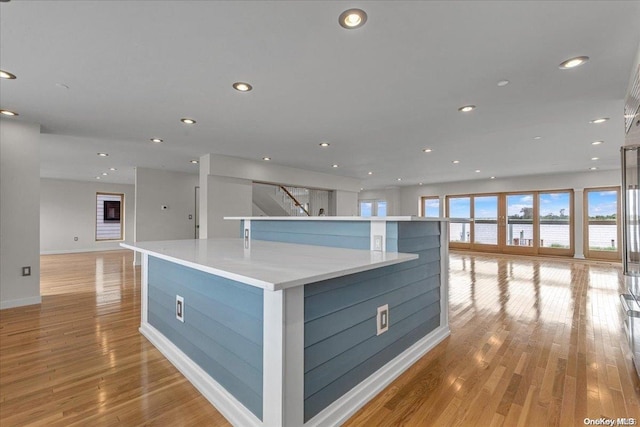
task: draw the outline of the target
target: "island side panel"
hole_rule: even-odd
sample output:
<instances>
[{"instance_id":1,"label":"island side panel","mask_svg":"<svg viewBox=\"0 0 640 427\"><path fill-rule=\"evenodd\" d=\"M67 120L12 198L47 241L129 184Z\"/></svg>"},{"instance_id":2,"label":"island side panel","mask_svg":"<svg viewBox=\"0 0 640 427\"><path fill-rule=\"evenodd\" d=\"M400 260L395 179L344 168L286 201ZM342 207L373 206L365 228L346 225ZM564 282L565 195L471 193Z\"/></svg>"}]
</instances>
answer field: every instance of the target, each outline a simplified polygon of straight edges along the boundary
<instances>
[{"instance_id":1,"label":"island side panel","mask_svg":"<svg viewBox=\"0 0 640 427\"><path fill-rule=\"evenodd\" d=\"M258 418L263 418L263 290L255 287L149 256L148 283L148 322L180 349ZM177 295L184 297L184 323L177 319L175 309Z\"/></svg>"},{"instance_id":2,"label":"island side panel","mask_svg":"<svg viewBox=\"0 0 640 427\"><path fill-rule=\"evenodd\" d=\"M355 249L370 249L370 221L328 221L280 220L276 221L262 220L251 221L251 238L257 240L276 241L280 242Z\"/></svg>"},{"instance_id":3,"label":"island side panel","mask_svg":"<svg viewBox=\"0 0 640 427\"><path fill-rule=\"evenodd\" d=\"M440 240L438 223L416 222L395 222L387 224L387 250L396 246L398 251L418 253L419 259L405 263L307 285L304 290L305 343L304 358L304 418L306 422L405 350L441 325L440 290ZM389 331L376 336L376 319L377 307L389 304Z\"/></svg>"}]
</instances>

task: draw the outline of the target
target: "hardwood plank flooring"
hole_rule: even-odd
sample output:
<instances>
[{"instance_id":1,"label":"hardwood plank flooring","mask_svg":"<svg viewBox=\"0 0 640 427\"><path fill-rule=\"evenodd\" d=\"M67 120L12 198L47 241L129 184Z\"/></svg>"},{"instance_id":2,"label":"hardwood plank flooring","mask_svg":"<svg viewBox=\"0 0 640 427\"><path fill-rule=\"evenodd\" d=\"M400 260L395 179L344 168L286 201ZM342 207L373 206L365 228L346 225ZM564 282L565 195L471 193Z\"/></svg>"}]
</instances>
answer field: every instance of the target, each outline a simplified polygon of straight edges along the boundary
<instances>
[{"instance_id":1,"label":"hardwood plank flooring","mask_svg":"<svg viewBox=\"0 0 640 427\"><path fill-rule=\"evenodd\" d=\"M358 412L344 425L351 426L580 426L585 418L640 418L640 382L635 374L624 336L617 294L624 292L619 265L559 259L461 253L450 254L450 304L451 336L419 361ZM0 426L80 426L143 425L228 426L227 422L138 331L140 315L140 271L132 266L132 253L128 251L41 256L42 304L0 311Z\"/></svg>"}]
</instances>

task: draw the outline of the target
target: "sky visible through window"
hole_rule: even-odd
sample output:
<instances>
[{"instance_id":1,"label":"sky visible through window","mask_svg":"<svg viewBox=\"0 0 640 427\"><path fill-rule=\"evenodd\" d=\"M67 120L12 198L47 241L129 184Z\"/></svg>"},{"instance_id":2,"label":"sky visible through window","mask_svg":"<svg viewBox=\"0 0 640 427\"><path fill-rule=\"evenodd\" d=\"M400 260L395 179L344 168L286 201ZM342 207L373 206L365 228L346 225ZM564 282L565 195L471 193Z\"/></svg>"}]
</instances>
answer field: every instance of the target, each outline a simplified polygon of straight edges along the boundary
<instances>
[{"instance_id":1,"label":"sky visible through window","mask_svg":"<svg viewBox=\"0 0 640 427\"><path fill-rule=\"evenodd\" d=\"M617 191L588 191L588 217L603 216L617 215Z\"/></svg>"}]
</instances>

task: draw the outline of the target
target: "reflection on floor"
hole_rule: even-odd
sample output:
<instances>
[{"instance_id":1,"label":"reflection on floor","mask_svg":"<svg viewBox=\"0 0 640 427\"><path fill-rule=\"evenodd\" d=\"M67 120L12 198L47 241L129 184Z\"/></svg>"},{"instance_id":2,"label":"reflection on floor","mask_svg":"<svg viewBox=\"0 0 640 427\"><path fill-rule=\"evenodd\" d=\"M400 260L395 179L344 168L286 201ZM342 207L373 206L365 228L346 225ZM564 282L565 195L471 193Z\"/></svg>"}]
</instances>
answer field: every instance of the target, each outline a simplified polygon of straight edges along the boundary
<instances>
[{"instance_id":1,"label":"reflection on floor","mask_svg":"<svg viewBox=\"0 0 640 427\"><path fill-rule=\"evenodd\" d=\"M640 418L639 386L624 339L618 296L622 291L619 265L566 260L453 253L450 259L450 300L451 336L356 413L346 426L501 426L579 426L585 418ZM43 256L41 262L43 304L0 311L0 425L164 425L228 426L228 422L139 333L139 270L132 267L132 254L127 251Z\"/></svg>"}]
</instances>

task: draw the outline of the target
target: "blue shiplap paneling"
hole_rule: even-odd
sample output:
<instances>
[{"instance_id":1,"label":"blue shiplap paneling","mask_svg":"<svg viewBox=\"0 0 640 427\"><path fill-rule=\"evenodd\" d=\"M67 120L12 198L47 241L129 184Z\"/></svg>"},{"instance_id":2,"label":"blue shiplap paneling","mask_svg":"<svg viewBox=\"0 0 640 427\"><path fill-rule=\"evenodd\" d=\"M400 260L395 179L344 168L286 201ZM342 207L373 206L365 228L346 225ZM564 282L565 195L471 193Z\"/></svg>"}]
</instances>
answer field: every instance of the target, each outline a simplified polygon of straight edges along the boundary
<instances>
[{"instance_id":1,"label":"blue shiplap paneling","mask_svg":"<svg viewBox=\"0 0 640 427\"><path fill-rule=\"evenodd\" d=\"M149 257L149 323L156 328L260 419L262 419L263 403L263 290L153 257ZM175 303L176 295L184 296L184 323L175 318Z\"/></svg>"},{"instance_id":2,"label":"blue shiplap paneling","mask_svg":"<svg viewBox=\"0 0 640 427\"><path fill-rule=\"evenodd\" d=\"M356 249L370 249L370 223L366 221L302 221L296 220L288 221L284 220L280 221L258 220L251 222L251 239L303 244Z\"/></svg>"},{"instance_id":3,"label":"blue shiplap paneling","mask_svg":"<svg viewBox=\"0 0 640 427\"><path fill-rule=\"evenodd\" d=\"M439 222L387 222L387 250L419 254L419 259L367 272L360 273L305 286L305 332L304 417L306 422L385 364L440 325L440 259ZM389 331L376 337L376 307L389 303Z\"/></svg>"}]
</instances>

